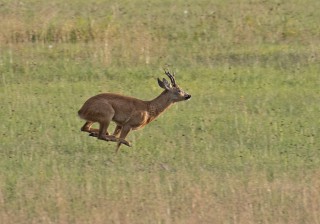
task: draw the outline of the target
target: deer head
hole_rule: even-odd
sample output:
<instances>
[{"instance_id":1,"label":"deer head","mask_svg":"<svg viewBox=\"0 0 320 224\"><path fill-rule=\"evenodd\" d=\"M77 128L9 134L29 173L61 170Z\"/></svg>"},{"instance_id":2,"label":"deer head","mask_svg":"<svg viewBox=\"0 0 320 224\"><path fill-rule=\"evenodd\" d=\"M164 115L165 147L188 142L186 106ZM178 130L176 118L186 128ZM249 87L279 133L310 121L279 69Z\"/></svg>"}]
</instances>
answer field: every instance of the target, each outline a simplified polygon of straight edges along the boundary
<instances>
[{"instance_id":1,"label":"deer head","mask_svg":"<svg viewBox=\"0 0 320 224\"><path fill-rule=\"evenodd\" d=\"M171 74L169 71L165 70L165 73L169 78L171 82L170 84L164 77L162 81L158 78L158 82L159 86L169 92L172 97L171 96L172 101L176 102L190 99L191 97L191 95L186 92L176 84L176 81L174 75L176 74Z\"/></svg>"}]
</instances>

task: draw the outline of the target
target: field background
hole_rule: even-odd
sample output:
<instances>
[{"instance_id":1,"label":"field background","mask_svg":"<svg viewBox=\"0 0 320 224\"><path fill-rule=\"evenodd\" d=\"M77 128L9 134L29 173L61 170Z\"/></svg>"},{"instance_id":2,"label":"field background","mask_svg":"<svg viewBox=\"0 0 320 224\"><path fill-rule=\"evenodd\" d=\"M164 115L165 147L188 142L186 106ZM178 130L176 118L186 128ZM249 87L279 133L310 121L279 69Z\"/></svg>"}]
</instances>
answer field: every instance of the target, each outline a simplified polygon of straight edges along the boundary
<instances>
[{"instance_id":1,"label":"field background","mask_svg":"<svg viewBox=\"0 0 320 224\"><path fill-rule=\"evenodd\" d=\"M30 1L0 0L0 7L0 215L0 223L182 223L302 223L320 223L320 32L320 0L289 0L192 1L146 0L74 0ZM191 101L178 103L143 130L130 133L127 139L133 143L133 148L122 146L118 155L114 154L115 144L96 140L79 131L84 122L78 118L77 111L88 97L103 92L115 92L143 99L151 99L161 93L155 78L164 76L162 68L167 66L176 71L178 83L193 96Z\"/></svg>"}]
</instances>

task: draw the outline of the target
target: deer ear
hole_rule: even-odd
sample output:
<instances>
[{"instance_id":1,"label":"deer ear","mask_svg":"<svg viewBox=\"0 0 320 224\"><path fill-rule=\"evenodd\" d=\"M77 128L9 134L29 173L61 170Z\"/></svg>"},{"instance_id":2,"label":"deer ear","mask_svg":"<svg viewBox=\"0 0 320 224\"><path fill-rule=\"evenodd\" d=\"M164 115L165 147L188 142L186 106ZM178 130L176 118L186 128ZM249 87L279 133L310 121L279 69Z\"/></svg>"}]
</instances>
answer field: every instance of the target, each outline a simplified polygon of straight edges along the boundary
<instances>
[{"instance_id":1,"label":"deer ear","mask_svg":"<svg viewBox=\"0 0 320 224\"><path fill-rule=\"evenodd\" d=\"M167 90L170 89L170 85L167 80L163 79L163 81L161 81L158 77L158 83L160 87Z\"/></svg>"},{"instance_id":2,"label":"deer ear","mask_svg":"<svg viewBox=\"0 0 320 224\"><path fill-rule=\"evenodd\" d=\"M165 86L163 82L158 78L157 81L158 79L158 84L161 88L165 89Z\"/></svg>"}]
</instances>

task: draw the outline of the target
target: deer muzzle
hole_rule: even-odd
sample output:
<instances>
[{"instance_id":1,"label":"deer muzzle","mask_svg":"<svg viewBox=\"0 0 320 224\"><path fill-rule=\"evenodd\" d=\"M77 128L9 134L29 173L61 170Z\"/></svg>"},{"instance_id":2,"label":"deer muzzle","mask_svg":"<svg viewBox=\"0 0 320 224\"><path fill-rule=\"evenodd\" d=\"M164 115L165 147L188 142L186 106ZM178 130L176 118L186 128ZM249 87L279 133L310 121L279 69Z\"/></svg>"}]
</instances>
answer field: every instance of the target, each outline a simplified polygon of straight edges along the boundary
<instances>
[{"instance_id":1,"label":"deer muzzle","mask_svg":"<svg viewBox=\"0 0 320 224\"><path fill-rule=\"evenodd\" d=\"M185 100L189 100L191 97L191 95L190 94L186 94L185 96Z\"/></svg>"}]
</instances>

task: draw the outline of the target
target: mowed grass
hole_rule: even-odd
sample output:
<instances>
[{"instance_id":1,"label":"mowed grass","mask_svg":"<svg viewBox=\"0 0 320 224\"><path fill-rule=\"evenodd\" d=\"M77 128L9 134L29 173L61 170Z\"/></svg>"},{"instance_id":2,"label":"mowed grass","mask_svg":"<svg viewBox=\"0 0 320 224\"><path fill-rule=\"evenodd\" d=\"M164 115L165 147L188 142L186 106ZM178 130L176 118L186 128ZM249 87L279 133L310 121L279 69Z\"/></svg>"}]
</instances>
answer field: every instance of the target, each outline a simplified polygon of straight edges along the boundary
<instances>
[{"instance_id":1,"label":"mowed grass","mask_svg":"<svg viewBox=\"0 0 320 224\"><path fill-rule=\"evenodd\" d=\"M319 134L320 120L319 35L317 1L283 3L278 2L240 1L236 3L203 1L196 3L189 1L180 2L156 1L149 3L142 1L122 1L118 3L94 1L71 1L71 8L67 8L64 2L56 0L49 6L39 1L19 2L4 1L1 11L3 29L1 33L0 78L0 129L0 223L320 223L320 149ZM115 144L96 140L79 131L84 121L77 117L77 112L87 98L102 92L115 92L147 100L156 97L161 91L155 78L164 76L162 67L167 66L176 71L178 84L192 95L191 101L176 104L160 117L142 130L130 133L127 139L133 143L133 148L122 146L118 154L114 154Z\"/></svg>"}]
</instances>

